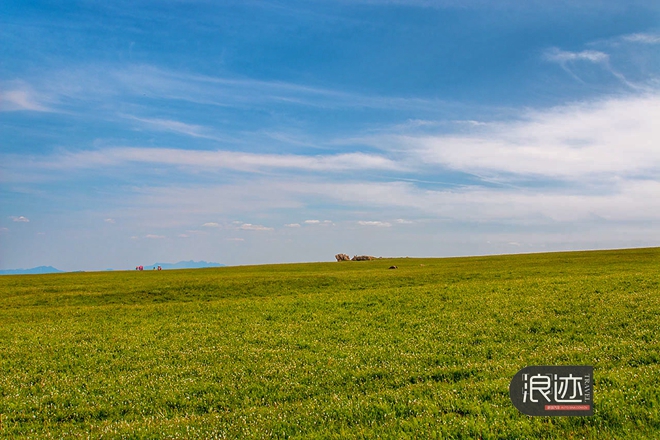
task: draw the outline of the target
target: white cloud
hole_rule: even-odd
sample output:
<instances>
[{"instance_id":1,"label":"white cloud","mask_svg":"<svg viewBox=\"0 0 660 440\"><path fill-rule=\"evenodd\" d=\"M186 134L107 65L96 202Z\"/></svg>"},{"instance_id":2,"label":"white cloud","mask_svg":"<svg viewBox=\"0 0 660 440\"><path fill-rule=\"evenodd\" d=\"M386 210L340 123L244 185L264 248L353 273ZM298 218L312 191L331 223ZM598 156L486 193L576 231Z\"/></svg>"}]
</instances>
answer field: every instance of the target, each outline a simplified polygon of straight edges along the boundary
<instances>
[{"instance_id":1,"label":"white cloud","mask_svg":"<svg viewBox=\"0 0 660 440\"><path fill-rule=\"evenodd\" d=\"M193 171L230 169L248 172L257 172L263 169L273 169L336 172L373 169L378 170L403 170L402 166L391 159L378 155L357 152L333 155L318 155L314 156L285 154L258 154L219 150L214 151L161 148L143 148L118 147L95 151L86 151L61 154L45 158L41 157L13 157L12 167L28 164L33 169L65 170L119 166L132 163L171 166ZM12 158L6 158L6 162Z\"/></svg>"},{"instance_id":2,"label":"white cloud","mask_svg":"<svg viewBox=\"0 0 660 440\"><path fill-rule=\"evenodd\" d=\"M416 220L418 215L459 221L544 223L600 219L606 222L660 220L660 129L660 94L646 94L563 106L541 111L527 111L516 121L492 123L471 130L468 134L401 136L386 134L371 138L374 147L394 150L405 159L406 167L415 170L415 177L439 180L446 170L480 176L488 185L478 186L479 178L473 178L474 186L421 186L414 182L370 182L360 173L355 174L354 180L326 178L318 172L308 176L263 175L226 185L193 184L183 187L142 188L135 191L130 202L144 213L193 213L196 218L260 218L253 213L293 209L330 202L357 213L358 218ZM246 230L274 230L264 226L238 222L236 228ZM306 225L322 224L323 213L310 213L312 219L298 224ZM406 224L397 220L388 220L391 225ZM184 224L197 224L198 219Z\"/></svg>"},{"instance_id":3,"label":"white cloud","mask_svg":"<svg viewBox=\"0 0 660 440\"><path fill-rule=\"evenodd\" d=\"M37 235L42 236L47 234L44 232L37 232L36 236Z\"/></svg>"},{"instance_id":4,"label":"white cloud","mask_svg":"<svg viewBox=\"0 0 660 440\"><path fill-rule=\"evenodd\" d=\"M433 164L474 174L540 176L578 181L582 181L609 176L641 175L660 171L660 112L660 95L646 95L624 99L612 99L589 104L576 104L528 113L522 121L496 124L476 135L457 136L453 135L391 137L387 139L381 139L381 143L390 143L395 148L406 148L411 155L418 155L418 161L428 164Z\"/></svg>"},{"instance_id":5,"label":"white cloud","mask_svg":"<svg viewBox=\"0 0 660 440\"><path fill-rule=\"evenodd\" d=\"M25 222L25 223L30 221L29 219L23 216L11 216L12 221L17 222Z\"/></svg>"},{"instance_id":6,"label":"white cloud","mask_svg":"<svg viewBox=\"0 0 660 440\"><path fill-rule=\"evenodd\" d=\"M321 221L321 220L312 219L310 220L306 220L302 223L309 225L313 225L330 226L335 224L330 220L325 220Z\"/></svg>"},{"instance_id":7,"label":"white cloud","mask_svg":"<svg viewBox=\"0 0 660 440\"><path fill-rule=\"evenodd\" d=\"M357 222L359 225L366 226L386 227L390 227L393 225L392 224L388 222L376 221L359 221Z\"/></svg>"},{"instance_id":8,"label":"white cloud","mask_svg":"<svg viewBox=\"0 0 660 440\"><path fill-rule=\"evenodd\" d=\"M148 234L144 236L146 237L144 238L153 239L163 239L166 237L162 235Z\"/></svg>"},{"instance_id":9,"label":"white cloud","mask_svg":"<svg viewBox=\"0 0 660 440\"><path fill-rule=\"evenodd\" d=\"M52 111L37 101L35 93L28 89L23 89L21 90L14 90L0 91L0 111L34 111L45 112Z\"/></svg>"},{"instance_id":10,"label":"white cloud","mask_svg":"<svg viewBox=\"0 0 660 440\"><path fill-rule=\"evenodd\" d=\"M645 221L660 220L660 201L655 194L660 194L660 181L646 180L622 181L614 188L604 193L580 194L561 188L550 189L546 188L536 189L467 187L448 190L432 190L420 189L409 183L398 182L382 183L349 183L338 185L306 185L305 190L317 196L336 200L364 209L414 210L419 214L432 214L440 219L481 222L500 221L520 221L534 223L545 223L553 221L574 221L597 218L610 221ZM377 226L379 222L363 222L362 225Z\"/></svg>"},{"instance_id":11,"label":"white cloud","mask_svg":"<svg viewBox=\"0 0 660 440\"><path fill-rule=\"evenodd\" d=\"M145 94L165 99L179 100L201 104L223 106L241 106L275 102L298 106L322 108L382 108L390 110L394 108L403 109L437 109L438 101L411 98L402 98L362 95L339 90L327 89L300 84L277 81L267 81L241 78L217 77L190 74L164 70L150 66L142 65L138 68L131 68L106 72L95 71L91 72L81 72L83 77L101 77L102 86L141 96ZM89 88L95 90L100 86L97 81L91 83Z\"/></svg>"},{"instance_id":12,"label":"white cloud","mask_svg":"<svg viewBox=\"0 0 660 440\"><path fill-rule=\"evenodd\" d=\"M226 240L229 241L242 242L245 240L242 238L227 238Z\"/></svg>"},{"instance_id":13,"label":"white cloud","mask_svg":"<svg viewBox=\"0 0 660 440\"><path fill-rule=\"evenodd\" d=\"M631 82L621 73L613 68L610 63L610 56L603 52L591 50L587 50L579 52L574 52L561 50L555 47L545 51L543 56L545 60L558 63L562 68L565 71L578 81L584 82L572 68L569 68L569 64L574 64L579 61L584 61L594 63L599 65L626 86L634 90L646 90L647 88Z\"/></svg>"},{"instance_id":14,"label":"white cloud","mask_svg":"<svg viewBox=\"0 0 660 440\"><path fill-rule=\"evenodd\" d=\"M530 188L507 186L495 186L487 187L471 186L432 190L418 187L411 182L330 182L306 181L304 185L297 179L289 181L267 181L272 193L287 200L297 200L302 204L307 200L314 204L325 203L342 206L346 212L377 215L388 214L395 218L397 214L404 213L410 219L432 217L442 221L476 222L480 223L503 222L514 224L548 224L556 222L575 222L599 219L607 222L660 221L660 180L621 179L609 181L607 186L594 188L580 185L539 186ZM239 194L243 191L257 191L265 186L265 181L255 181L249 186L230 186L191 188L172 197L178 191L170 190L166 206L159 206L152 214L157 217L164 208L178 213L183 206L192 209L210 209L207 199L217 199L218 195ZM279 210L266 192L266 205L251 206L267 213L272 209ZM237 210L242 206L230 207L224 205L222 209ZM237 229L260 228L251 224ZM156 193L165 189L157 188Z\"/></svg>"},{"instance_id":15,"label":"white cloud","mask_svg":"<svg viewBox=\"0 0 660 440\"><path fill-rule=\"evenodd\" d=\"M632 34L623 36L622 38L624 41L637 43L648 44L660 44L660 35L656 34L641 33Z\"/></svg>"},{"instance_id":16,"label":"white cloud","mask_svg":"<svg viewBox=\"0 0 660 440\"><path fill-rule=\"evenodd\" d=\"M528 111L516 121L493 123L467 134L403 136L387 134L370 139L374 146L398 151L405 158L407 166L417 168L416 176L428 180L445 180L440 176L447 171L469 174L473 183L469 186L420 184L416 181L369 182L358 175L352 180L327 178L321 175L305 176L263 176L222 186L192 185L185 187L146 188L137 192L135 205L158 212L191 212L212 217L238 217L257 213L296 210L321 203L331 203L353 210L363 218L399 218L415 222L417 216L475 222L506 221L539 223L558 221L577 221L599 218L611 221L660 220L660 147L660 95L648 94L563 106L541 111ZM320 225L322 220L312 218L299 224L309 226ZM393 225L406 223L390 220Z\"/></svg>"},{"instance_id":17,"label":"white cloud","mask_svg":"<svg viewBox=\"0 0 660 440\"><path fill-rule=\"evenodd\" d=\"M202 227L217 228L221 227L222 226L218 223L214 222L207 222L202 225Z\"/></svg>"},{"instance_id":18,"label":"white cloud","mask_svg":"<svg viewBox=\"0 0 660 440\"><path fill-rule=\"evenodd\" d=\"M561 64L571 61L587 61L595 63L605 63L609 62L609 55L603 52L598 51L588 50L577 52L565 51L555 47L554 47L547 50L544 54L544 58L548 61L556 62Z\"/></svg>"},{"instance_id":19,"label":"white cloud","mask_svg":"<svg viewBox=\"0 0 660 440\"><path fill-rule=\"evenodd\" d=\"M211 134L209 129L200 125L190 124L174 120L151 118L141 118L129 115L126 118L139 122L145 127L161 131L164 131L187 135L193 137L217 140L222 140L222 138Z\"/></svg>"},{"instance_id":20,"label":"white cloud","mask_svg":"<svg viewBox=\"0 0 660 440\"><path fill-rule=\"evenodd\" d=\"M409 220L403 219L397 219L396 218L395 223L400 224L413 224L414 222Z\"/></svg>"},{"instance_id":21,"label":"white cloud","mask_svg":"<svg viewBox=\"0 0 660 440\"><path fill-rule=\"evenodd\" d=\"M104 221L104 222L112 224L114 224L117 222L114 219L110 218L106 218Z\"/></svg>"},{"instance_id":22,"label":"white cloud","mask_svg":"<svg viewBox=\"0 0 660 440\"><path fill-rule=\"evenodd\" d=\"M298 223L289 223L291 224L286 224L283 226L290 228L298 228L302 226Z\"/></svg>"},{"instance_id":23,"label":"white cloud","mask_svg":"<svg viewBox=\"0 0 660 440\"><path fill-rule=\"evenodd\" d=\"M266 227L262 225L255 225L248 223L243 223L239 228L243 230L260 231L271 231L274 229L270 227Z\"/></svg>"},{"instance_id":24,"label":"white cloud","mask_svg":"<svg viewBox=\"0 0 660 440\"><path fill-rule=\"evenodd\" d=\"M9 231L9 229L5 227L0 227L0 234L3 233L5 233Z\"/></svg>"},{"instance_id":25,"label":"white cloud","mask_svg":"<svg viewBox=\"0 0 660 440\"><path fill-rule=\"evenodd\" d=\"M179 234L178 237L183 238L187 238L190 236L187 234Z\"/></svg>"}]
</instances>

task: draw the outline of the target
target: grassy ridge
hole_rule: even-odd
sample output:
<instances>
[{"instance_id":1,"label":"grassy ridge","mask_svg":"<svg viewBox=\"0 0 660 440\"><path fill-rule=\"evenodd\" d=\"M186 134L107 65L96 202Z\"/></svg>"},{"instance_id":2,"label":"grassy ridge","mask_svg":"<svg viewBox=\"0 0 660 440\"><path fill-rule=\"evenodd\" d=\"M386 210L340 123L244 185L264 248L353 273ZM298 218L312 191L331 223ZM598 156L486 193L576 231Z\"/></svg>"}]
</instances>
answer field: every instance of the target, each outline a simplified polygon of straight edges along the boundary
<instances>
[{"instance_id":1,"label":"grassy ridge","mask_svg":"<svg viewBox=\"0 0 660 440\"><path fill-rule=\"evenodd\" d=\"M199 270L85 273L0 277L0 437L214 438L580 438L658 438L660 434L660 331L660 249L624 250L448 259L407 259L220 268ZM520 414L508 401L508 382L523 365L587 364L595 366L595 417L585 418L533 418ZM393 263L399 270L386 270Z\"/></svg>"}]
</instances>

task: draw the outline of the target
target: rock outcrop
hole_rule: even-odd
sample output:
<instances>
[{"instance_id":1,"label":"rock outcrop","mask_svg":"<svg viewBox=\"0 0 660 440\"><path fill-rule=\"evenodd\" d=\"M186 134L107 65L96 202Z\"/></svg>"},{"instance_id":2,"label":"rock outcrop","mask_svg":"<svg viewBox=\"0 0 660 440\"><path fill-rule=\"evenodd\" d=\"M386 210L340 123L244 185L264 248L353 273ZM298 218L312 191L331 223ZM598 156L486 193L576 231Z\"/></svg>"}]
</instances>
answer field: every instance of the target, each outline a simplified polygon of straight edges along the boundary
<instances>
[{"instance_id":1,"label":"rock outcrop","mask_svg":"<svg viewBox=\"0 0 660 440\"><path fill-rule=\"evenodd\" d=\"M350 261L350 259L349 255L345 254L338 254L334 256L338 262L343 261Z\"/></svg>"},{"instance_id":2,"label":"rock outcrop","mask_svg":"<svg viewBox=\"0 0 660 440\"><path fill-rule=\"evenodd\" d=\"M376 259L376 258L372 256L368 256L362 255L364 256L355 256L350 260L355 261L368 261Z\"/></svg>"}]
</instances>

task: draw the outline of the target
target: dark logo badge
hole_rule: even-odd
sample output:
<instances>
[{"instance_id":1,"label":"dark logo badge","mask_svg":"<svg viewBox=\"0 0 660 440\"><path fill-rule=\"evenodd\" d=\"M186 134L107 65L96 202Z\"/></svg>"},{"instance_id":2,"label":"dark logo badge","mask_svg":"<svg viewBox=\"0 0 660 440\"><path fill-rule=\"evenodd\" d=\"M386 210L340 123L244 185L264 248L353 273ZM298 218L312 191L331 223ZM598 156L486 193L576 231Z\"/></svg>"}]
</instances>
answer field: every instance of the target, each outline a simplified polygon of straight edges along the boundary
<instances>
[{"instance_id":1,"label":"dark logo badge","mask_svg":"<svg viewBox=\"0 0 660 440\"><path fill-rule=\"evenodd\" d=\"M511 401L518 410L525 414L535 416L593 416L593 366L530 366L518 371L511 381L509 389Z\"/></svg>"}]
</instances>

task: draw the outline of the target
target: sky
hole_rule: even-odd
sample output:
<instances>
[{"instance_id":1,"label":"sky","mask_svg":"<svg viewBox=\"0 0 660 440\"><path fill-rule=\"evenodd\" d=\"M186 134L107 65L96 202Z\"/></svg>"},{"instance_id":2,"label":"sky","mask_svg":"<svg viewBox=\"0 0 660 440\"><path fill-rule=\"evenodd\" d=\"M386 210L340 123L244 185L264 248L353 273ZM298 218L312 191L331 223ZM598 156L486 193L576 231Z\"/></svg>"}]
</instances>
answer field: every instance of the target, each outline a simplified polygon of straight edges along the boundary
<instances>
[{"instance_id":1,"label":"sky","mask_svg":"<svg viewBox=\"0 0 660 440\"><path fill-rule=\"evenodd\" d=\"M573 0L569 1L400 0L216 1L196 0L4 1L0 4L0 270L50 265L62 270L128 269L157 262L204 260L231 265L334 260L334 254L430 257L658 246L660 239L660 1Z\"/></svg>"}]
</instances>

